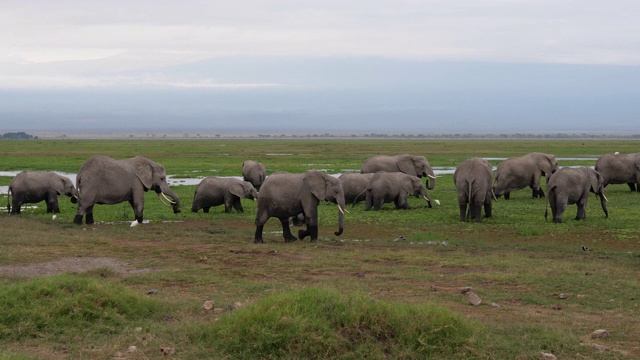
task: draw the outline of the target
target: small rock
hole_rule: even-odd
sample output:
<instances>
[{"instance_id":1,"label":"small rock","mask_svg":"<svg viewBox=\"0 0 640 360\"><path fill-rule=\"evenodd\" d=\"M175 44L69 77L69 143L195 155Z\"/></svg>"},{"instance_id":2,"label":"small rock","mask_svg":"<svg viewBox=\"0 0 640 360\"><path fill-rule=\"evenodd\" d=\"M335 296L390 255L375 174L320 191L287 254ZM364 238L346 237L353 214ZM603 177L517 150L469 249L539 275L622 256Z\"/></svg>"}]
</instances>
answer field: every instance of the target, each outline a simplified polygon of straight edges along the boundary
<instances>
[{"instance_id":1,"label":"small rock","mask_svg":"<svg viewBox=\"0 0 640 360\"><path fill-rule=\"evenodd\" d=\"M560 293L558 296L559 299L565 299L569 298L569 295L564 293Z\"/></svg>"},{"instance_id":2,"label":"small rock","mask_svg":"<svg viewBox=\"0 0 640 360\"><path fill-rule=\"evenodd\" d=\"M434 292L437 292L438 290L438 288L433 285L430 285L430 290Z\"/></svg>"},{"instance_id":3,"label":"small rock","mask_svg":"<svg viewBox=\"0 0 640 360\"><path fill-rule=\"evenodd\" d=\"M551 308L554 310L562 310L562 306L561 304L557 304Z\"/></svg>"},{"instance_id":4,"label":"small rock","mask_svg":"<svg viewBox=\"0 0 640 360\"><path fill-rule=\"evenodd\" d=\"M160 347L160 350L161 354L166 356L169 355L173 355L175 353L175 349L174 348L166 347Z\"/></svg>"},{"instance_id":5,"label":"small rock","mask_svg":"<svg viewBox=\"0 0 640 360\"><path fill-rule=\"evenodd\" d=\"M225 310L225 308L214 308L213 311L215 314L219 314L224 312Z\"/></svg>"},{"instance_id":6,"label":"small rock","mask_svg":"<svg viewBox=\"0 0 640 360\"><path fill-rule=\"evenodd\" d=\"M356 274L356 277L360 278L364 278L365 276L365 275L361 273L357 273L359 274Z\"/></svg>"},{"instance_id":7,"label":"small rock","mask_svg":"<svg viewBox=\"0 0 640 360\"><path fill-rule=\"evenodd\" d=\"M133 330L136 332L140 332L144 329L141 327L137 327Z\"/></svg>"},{"instance_id":8,"label":"small rock","mask_svg":"<svg viewBox=\"0 0 640 360\"><path fill-rule=\"evenodd\" d=\"M539 358L541 360L557 360L557 358L554 354L545 352L541 352Z\"/></svg>"},{"instance_id":9,"label":"small rock","mask_svg":"<svg viewBox=\"0 0 640 360\"><path fill-rule=\"evenodd\" d=\"M235 309L239 309L243 307L244 306L243 304L239 302L235 302L233 305L234 310Z\"/></svg>"},{"instance_id":10,"label":"small rock","mask_svg":"<svg viewBox=\"0 0 640 360\"><path fill-rule=\"evenodd\" d=\"M489 306L496 308L502 307L501 306L501 305L497 303L493 302L489 304L491 305Z\"/></svg>"},{"instance_id":11,"label":"small rock","mask_svg":"<svg viewBox=\"0 0 640 360\"><path fill-rule=\"evenodd\" d=\"M591 335L591 338L598 339L604 339L609 338L610 334L607 330L603 329L597 329L599 330L595 330Z\"/></svg>"},{"instance_id":12,"label":"small rock","mask_svg":"<svg viewBox=\"0 0 640 360\"><path fill-rule=\"evenodd\" d=\"M481 298L478 295L471 291L472 292L468 292L469 302L472 305L477 306L481 304L482 302Z\"/></svg>"},{"instance_id":13,"label":"small rock","mask_svg":"<svg viewBox=\"0 0 640 360\"><path fill-rule=\"evenodd\" d=\"M598 344L594 344L593 347L597 350L602 351L606 351L609 349L606 346Z\"/></svg>"},{"instance_id":14,"label":"small rock","mask_svg":"<svg viewBox=\"0 0 640 360\"><path fill-rule=\"evenodd\" d=\"M270 250L269 253L272 254L277 254L278 253L277 250Z\"/></svg>"},{"instance_id":15,"label":"small rock","mask_svg":"<svg viewBox=\"0 0 640 360\"><path fill-rule=\"evenodd\" d=\"M202 308L207 311L213 309L214 305L214 301L209 300L204 302Z\"/></svg>"},{"instance_id":16,"label":"small rock","mask_svg":"<svg viewBox=\"0 0 640 360\"><path fill-rule=\"evenodd\" d=\"M159 290L155 289L152 289L148 290L146 294L149 295L151 295L159 293Z\"/></svg>"},{"instance_id":17,"label":"small rock","mask_svg":"<svg viewBox=\"0 0 640 360\"><path fill-rule=\"evenodd\" d=\"M405 239L401 234L400 236L394 239L393 241L396 242L401 241L405 241Z\"/></svg>"},{"instance_id":18,"label":"small rock","mask_svg":"<svg viewBox=\"0 0 640 360\"><path fill-rule=\"evenodd\" d=\"M131 345L133 346L129 346L128 350L131 354L132 353L137 351L137 346Z\"/></svg>"}]
</instances>

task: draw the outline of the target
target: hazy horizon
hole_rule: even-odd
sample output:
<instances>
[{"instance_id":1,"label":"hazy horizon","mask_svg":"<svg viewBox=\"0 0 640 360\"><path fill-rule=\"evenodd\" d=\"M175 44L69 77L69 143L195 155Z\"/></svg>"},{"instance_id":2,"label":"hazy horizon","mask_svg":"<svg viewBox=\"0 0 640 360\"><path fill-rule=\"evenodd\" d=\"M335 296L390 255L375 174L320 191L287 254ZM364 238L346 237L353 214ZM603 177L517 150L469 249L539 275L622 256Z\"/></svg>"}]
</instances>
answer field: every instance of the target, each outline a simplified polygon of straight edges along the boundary
<instances>
[{"instance_id":1,"label":"hazy horizon","mask_svg":"<svg viewBox=\"0 0 640 360\"><path fill-rule=\"evenodd\" d=\"M604 3L597 1L520 1L516 0L393 2L242 1L237 3L189 1L178 3L150 1L125 2L65 1L58 4L29 0L3 2L0 6L0 31L10 35L0 38L0 132L19 131L87 132L92 131L199 131L249 133L298 133L302 132L357 133L383 132L396 133L639 132L640 24L632 14L639 14L640 4L630 1Z\"/></svg>"}]
</instances>

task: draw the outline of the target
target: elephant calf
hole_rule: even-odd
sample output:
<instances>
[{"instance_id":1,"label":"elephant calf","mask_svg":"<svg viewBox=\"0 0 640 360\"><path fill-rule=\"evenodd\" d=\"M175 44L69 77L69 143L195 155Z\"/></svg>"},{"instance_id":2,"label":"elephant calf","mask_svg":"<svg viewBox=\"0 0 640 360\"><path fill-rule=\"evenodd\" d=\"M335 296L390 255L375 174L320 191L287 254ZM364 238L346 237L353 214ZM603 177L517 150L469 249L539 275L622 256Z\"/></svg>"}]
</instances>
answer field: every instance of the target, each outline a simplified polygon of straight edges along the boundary
<instances>
[{"instance_id":1,"label":"elephant calf","mask_svg":"<svg viewBox=\"0 0 640 360\"><path fill-rule=\"evenodd\" d=\"M492 199L494 196L492 190L492 182L493 178L491 166L487 160L479 158L472 158L464 162L457 167L453 176L453 180L456 187L460 213L460 221L469 221L470 218L474 218L476 222L482 222L481 211L482 206L484 205L485 217L492 217ZM467 213L467 203L470 207Z\"/></svg>"},{"instance_id":2,"label":"elephant calf","mask_svg":"<svg viewBox=\"0 0 640 360\"><path fill-rule=\"evenodd\" d=\"M27 203L37 203L42 201L46 201L47 213L59 213L58 195L65 195L71 197L71 203L77 203L77 193L73 182L68 178L52 172L42 172L24 171L17 174L12 180L9 185L9 195L7 199L7 210L12 214L20 214L22 204ZM11 196L13 208L9 204Z\"/></svg>"},{"instance_id":3,"label":"elephant calf","mask_svg":"<svg viewBox=\"0 0 640 360\"><path fill-rule=\"evenodd\" d=\"M262 184L266 178L266 170L265 166L261 163L257 161L251 160L247 160L243 162L242 169L243 180L247 181L253 185L258 192Z\"/></svg>"},{"instance_id":4,"label":"elephant calf","mask_svg":"<svg viewBox=\"0 0 640 360\"><path fill-rule=\"evenodd\" d=\"M606 204L607 199L604 190L604 178L595 170L587 167L575 168L563 167L551 176L547 185L548 191L548 199L552 212L554 223L562 223L562 216L568 205L577 204L578 210L575 220L580 220L586 218L585 208L586 209L589 192L595 193L596 197L600 195L601 205L606 218L608 215ZM548 210L545 210L545 219L547 218Z\"/></svg>"},{"instance_id":5,"label":"elephant calf","mask_svg":"<svg viewBox=\"0 0 640 360\"><path fill-rule=\"evenodd\" d=\"M230 213L234 209L239 213L243 213L243 208L240 199L245 198L255 200L259 195L251 183L235 178L224 178L212 176L204 179L200 182L195 191L193 203L191 208L192 212L198 212L200 208L207 214L212 206L218 206L224 204L226 213Z\"/></svg>"},{"instance_id":6,"label":"elephant calf","mask_svg":"<svg viewBox=\"0 0 640 360\"><path fill-rule=\"evenodd\" d=\"M410 206L407 200L409 195L417 197L422 196L427 202L429 208L432 207L429 196L419 177L399 172L376 172L372 177L367 186L365 202L365 211L370 210L372 206L375 210L379 210L385 202L394 202L397 209L409 209Z\"/></svg>"}]
</instances>

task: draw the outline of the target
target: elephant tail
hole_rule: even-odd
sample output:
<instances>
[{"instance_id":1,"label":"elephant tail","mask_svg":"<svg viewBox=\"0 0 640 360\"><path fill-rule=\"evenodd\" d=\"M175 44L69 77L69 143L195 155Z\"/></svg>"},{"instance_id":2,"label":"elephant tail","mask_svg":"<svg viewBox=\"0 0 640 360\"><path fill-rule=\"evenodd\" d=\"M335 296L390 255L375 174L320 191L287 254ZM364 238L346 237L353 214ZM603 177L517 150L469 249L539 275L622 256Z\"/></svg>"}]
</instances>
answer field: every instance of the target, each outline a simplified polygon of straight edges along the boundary
<instances>
[{"instance_id":1,"label":"elephant tail","mask_svg":"<svg viewBox=\"0 0 640 360\"><path fill-rule=\"evenodd\" d=\"M471 207L473 203L475 195L473 189L473 180L469 181L467 181L468 188L467 193L467 200L469 205L467 209L466 217L466 221L469 222L471 214Z\"/></svg>"},{"instance_id":2,"label":"elephant tail","mask_svg":"<svg viewBox=\"0 0 640 360\"><path fill-rule=\"evenodd\" d=\"M553 192L555 195L555 191L556 187L555 186L551 186L553 187L547 189L547 201L545 201L545 212L544 217L545 215L545 221L548 221L548 210L552 196L551 196Z\"/></svg>"},{"instance_id":3,"label":"elephant tail","mask_svg":"<svg viewBox=\"0 0 640 360\"><path fill-rule=\"evenodd\" d=\"M369 189L366 189L364 190L357 195L354 200L352 206L352 208L355 207L355 206L357 202L359 197L365 193Z\"/></svg>"},{"instance_id":4,"label":"elephant tail","mask_svg":"<svg viewBox=\"0 0 640 360\"><path fill-rule=\"evenodd\" d=\"M11 211L10 200L12 193L11 187L9 187L7 195L7 212L10 213Z\"/></svg>"}]
</instances>

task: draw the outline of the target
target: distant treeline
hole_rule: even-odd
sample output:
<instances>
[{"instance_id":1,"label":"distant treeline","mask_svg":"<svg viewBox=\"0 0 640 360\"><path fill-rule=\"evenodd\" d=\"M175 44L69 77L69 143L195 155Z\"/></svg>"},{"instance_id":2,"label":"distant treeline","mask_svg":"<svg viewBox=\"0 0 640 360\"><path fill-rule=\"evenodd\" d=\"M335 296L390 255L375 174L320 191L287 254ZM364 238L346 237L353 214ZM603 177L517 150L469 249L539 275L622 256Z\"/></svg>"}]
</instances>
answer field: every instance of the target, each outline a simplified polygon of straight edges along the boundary
<instances>
[{"instance_id":1,"label":"distant treeline","mask_svg":"<svg viewBox=\"0 0 640 360\"><path fill-rule=\"evenodd\" d=\"M38 137L36 136L31 135L24 132L7 132L9 133L5 133L0 136L0 139L16 139L25 140L38 139Z\"/></svg>"}]
</instances>

